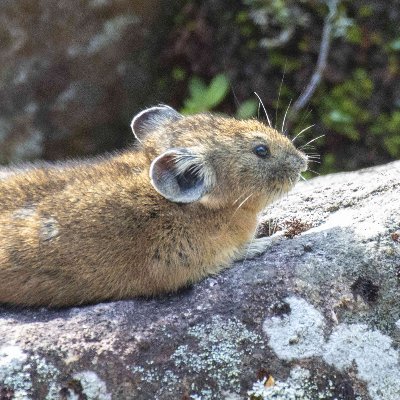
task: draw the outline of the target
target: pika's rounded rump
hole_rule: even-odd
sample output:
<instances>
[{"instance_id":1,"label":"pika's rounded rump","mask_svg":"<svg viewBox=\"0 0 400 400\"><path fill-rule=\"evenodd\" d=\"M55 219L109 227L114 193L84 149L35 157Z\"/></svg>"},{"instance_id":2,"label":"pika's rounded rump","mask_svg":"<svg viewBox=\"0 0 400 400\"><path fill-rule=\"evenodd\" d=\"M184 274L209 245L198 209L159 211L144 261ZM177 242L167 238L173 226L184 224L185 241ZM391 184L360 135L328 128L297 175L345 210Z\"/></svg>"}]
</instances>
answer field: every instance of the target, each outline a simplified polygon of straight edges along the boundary
<instances>
[{"instance_id":1,"label":"pika's rounded rump","mask_svg":"<svg viewBox=\"0 0 400 400\"><path fill-rule=\"evenodd\" d=\"M259 213L293 186L307 166L307 159L284 135L256 120L240 120L209 114L201 114L184 117L169 106L157 106L143 111L134 117L131 126L138 145L120 154L63 165L55 164L16 171L0 182L0 302L23 305L65 306L143 296L152 296L174 291L217 272L245 254L262 251L263 241L253 239Z\"/></svg>"}]
</instances>

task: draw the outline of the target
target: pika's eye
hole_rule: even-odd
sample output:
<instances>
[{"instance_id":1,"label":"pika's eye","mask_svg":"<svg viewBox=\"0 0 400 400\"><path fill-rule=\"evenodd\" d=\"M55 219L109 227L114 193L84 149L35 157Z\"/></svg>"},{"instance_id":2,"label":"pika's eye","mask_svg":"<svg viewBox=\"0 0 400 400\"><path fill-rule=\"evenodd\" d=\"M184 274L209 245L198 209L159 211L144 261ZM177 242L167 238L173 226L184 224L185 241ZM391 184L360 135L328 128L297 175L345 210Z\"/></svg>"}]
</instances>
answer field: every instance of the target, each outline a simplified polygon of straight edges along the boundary
<instances>
[{"instance_id":1,"label":"pika's eye","mask_svg":"<svg viewBox=\"0 0 400 400\"><path fill-rule=\"evenodd\" d=\"M268 146L264 145L256 145L253 149L254 154L261 158L267 158L270 154L270 152Z\"/></svg>"}]
</instances>

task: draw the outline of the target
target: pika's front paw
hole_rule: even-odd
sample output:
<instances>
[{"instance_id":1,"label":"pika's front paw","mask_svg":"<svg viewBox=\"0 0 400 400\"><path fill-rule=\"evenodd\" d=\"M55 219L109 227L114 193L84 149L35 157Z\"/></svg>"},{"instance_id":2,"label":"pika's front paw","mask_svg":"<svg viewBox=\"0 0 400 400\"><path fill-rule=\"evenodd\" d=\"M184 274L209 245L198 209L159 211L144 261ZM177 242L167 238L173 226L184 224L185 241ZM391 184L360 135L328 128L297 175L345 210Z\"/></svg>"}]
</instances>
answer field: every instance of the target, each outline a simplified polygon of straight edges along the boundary
<instances>
[{"instance_id":1,"label":"pika's front paw","mask_svg":"<svg viewBox=\"0 0 400 400\"><path fill-rule=\"evenodd\" d=\"M260 237L262 238L258 238L254 239L250 242L241 250L240 251L235 259L235 261L237 261L254 258L262 254L266 251L269 246L271 242L271 238L269 237Z\"/></svg>"}]
</instances>

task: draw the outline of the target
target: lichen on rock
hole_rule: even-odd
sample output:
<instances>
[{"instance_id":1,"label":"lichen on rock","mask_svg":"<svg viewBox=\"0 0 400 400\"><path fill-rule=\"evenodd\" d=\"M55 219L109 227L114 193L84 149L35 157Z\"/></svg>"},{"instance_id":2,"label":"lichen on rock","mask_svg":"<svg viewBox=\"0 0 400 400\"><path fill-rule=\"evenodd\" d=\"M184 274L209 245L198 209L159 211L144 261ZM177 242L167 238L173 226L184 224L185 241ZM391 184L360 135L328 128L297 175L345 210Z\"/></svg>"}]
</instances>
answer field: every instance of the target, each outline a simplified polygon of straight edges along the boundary
<instances>
[{"instance_id":1,"label":"lichen on rock","mask_svg":"<svg viewBox=\"0 0 400 400\"><path fill-rule=\"evenodd\" d=\"M288 393L309 398L348 400L398 400L400 396L399 380L400 306L399 276L400 244L392 236L400 230L400 210L397 203L400 193L400 162L361 171L320 177L298 185L288 196L269 208L264 218L281 222L297 218L313 226L290 239L280 230L268 237L268 250L258 258L235 263L231 268L184 291L155 299L135 299L61 310L0 308L0 392L17 399L57 399L68 394L95 399L109 398L143 400L154 398L165 400L188 399L216 400L261 399L287 399ZM15 218L29 218L34 210L22 209ZM53 220L46 229L53 228Z\"/></svg>"}]
</instances>

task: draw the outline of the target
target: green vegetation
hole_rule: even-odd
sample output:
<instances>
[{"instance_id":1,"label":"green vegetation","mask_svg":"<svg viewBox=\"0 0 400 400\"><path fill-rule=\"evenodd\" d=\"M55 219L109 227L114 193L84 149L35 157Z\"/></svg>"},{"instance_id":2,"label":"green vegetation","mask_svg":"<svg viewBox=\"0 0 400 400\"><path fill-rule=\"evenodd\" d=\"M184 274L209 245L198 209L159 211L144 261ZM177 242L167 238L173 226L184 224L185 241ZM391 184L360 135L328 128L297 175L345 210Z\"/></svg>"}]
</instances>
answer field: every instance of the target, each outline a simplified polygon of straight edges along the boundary
<instances>
[{"instance_id":1,"label":"green vegetation","mask_svg":"<svg viewBox=\"0 0 400 400\"><path fill-rule=\"evenodd\" d=\"M332 90L324 94L319 112L321 119L326 126L353 141L360 140L360 125L371 123L372 116L368 111L367 106L373 90L373 83L364 69L356 69L352 74L351 78L332 88Z\"/></svg>"},{"instance_id":2,"label":"green vegetation","mask_svg":"<svg viewBox=\"0 0 400 400\"><path fill-rule=\"evenodd\" d=\"M225 74L219 74L213 78L208 87L203 81L203 80L197 77L192 77L189 82L188 86L190 97L185 100L182 112L185 114L190 114L212 110L222 102L228 93L229 87L229 81Z\"/></svg>"},{"instance_id":3,"label":"green vegetation","mask_svg":"<svg viewBox=\"0 0 400 400\"><path fill-rule=\"evenodd\" d=\"M199 77L192 77L189 82L188 87L190 96L184 102L184 107L180 110L184 114L192 114L202 112L210 111L214 109L224 101L229 91L229 80L226 74L219 74L212 79L209 85L206 85ZM242 119L250 118L255 116L258 106L258 102L253 99L249 99L240 104L235 114L237 118Z\"/></svg>"},{"instance_id":4,"label":"green vegetation","mask_svg":"<svg viewBox=\"0 0 400 400\"><path fill-rule=\"evenodd\" d=\"M315 2L310 0L299 2L291 0L242 0L227 7L223 0L199 2L191 0L189 11L185 8L176 20L178 37L192 38L185 43L184 53L175 55L177 63L171 71L172 79L182 85L180 103L185 114L212 110L242 118L257 117L258 103L252 92L258 92L274 122L279 129L289 101L293 104L305 89L315 68L320 50L322 29L328 10L328 1ZM296 142L300 145L324 133L325 137L313 143L322 158L322 165L314 164L312 168L321 173L359 168L400 158L400 37L398 31L400 15L393 13L392 5L374 0L360 1L343 1L338 2L337 12L332 22L332 37L328 60L321 82L306 106L296 117L291 119L289 110L287 128L290 136L294 136L307 126L314 124L314 128L303 133ZM197 43L208 43L206 49ZM188 57L194 53L199 57Z\"/></svg>"}]
</instances>

